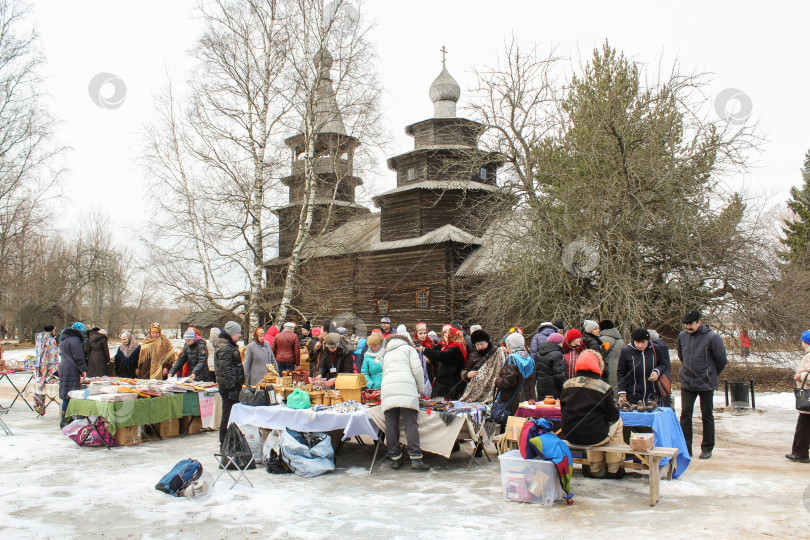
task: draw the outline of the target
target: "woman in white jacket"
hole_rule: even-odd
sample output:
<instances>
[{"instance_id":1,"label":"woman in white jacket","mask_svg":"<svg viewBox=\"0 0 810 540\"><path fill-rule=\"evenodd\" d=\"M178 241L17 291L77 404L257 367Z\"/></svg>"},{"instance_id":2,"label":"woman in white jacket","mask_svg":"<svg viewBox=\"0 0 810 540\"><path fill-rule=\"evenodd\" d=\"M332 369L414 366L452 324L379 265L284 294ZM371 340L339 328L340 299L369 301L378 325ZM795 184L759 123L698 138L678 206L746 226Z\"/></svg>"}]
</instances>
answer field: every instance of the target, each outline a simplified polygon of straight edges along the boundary
<instances>
[{"instance_id":1,"label":"woman in white jacket","mask_svg":"<svg viewBox=\"0 0 810 540\"><path fill-rule=\"evenodd\" d=\"M407 335L395 334L387 338L382 362L381 403L385 417L387 445L389 456L392 460L392 468L398 469L403 465L404 461L399 442L400 427L399 420L401 414L404 423L409 455L412 469L429 470L429 466L423 461L417 424L417 418L419 410L419 395L424 392L424 374L421 362L411 340Z\"/></svg>"}]
</instances>

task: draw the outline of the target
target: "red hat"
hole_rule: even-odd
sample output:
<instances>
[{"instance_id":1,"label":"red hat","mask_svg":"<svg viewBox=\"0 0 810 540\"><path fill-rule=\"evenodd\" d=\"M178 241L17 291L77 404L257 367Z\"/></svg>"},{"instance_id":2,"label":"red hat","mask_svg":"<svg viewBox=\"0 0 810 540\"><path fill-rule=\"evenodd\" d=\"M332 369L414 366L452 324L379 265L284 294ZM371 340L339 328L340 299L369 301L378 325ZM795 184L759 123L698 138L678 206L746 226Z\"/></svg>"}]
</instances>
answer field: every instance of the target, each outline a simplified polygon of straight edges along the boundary
<instances>
[{"instance_id":1,"label":"red hat","mask_svg":"<svg viewBox=\"0 0 810 540\"><path fill-rule=\"evenodd\" d=\"M382 331L378 328L374 328L371 333L374 334L382 334Z\"/></svg>"},{"instance_id":2,"label":"red hat","mask_svg":"<svg viewBox=\"0 0 810 540\"><path fill-rule=\"evenodd\" d=\"M598 354L591 350L586 350L577 357L575 370L576 372L585 371L589 371L601 376L602 372L600 358Z\"/></svg>"},{"instance_id":3,"label":"red hat","mask_svg":"<svg viewBox=\"0 0 810 540\"><path fill-rule=\"evenodd\" d=\"M580 331L576 329L571 329L566 333L565 337L565 341L569 343L570 343L575 340L582 337L582 335Z\"/></svg>"}]
</instances>

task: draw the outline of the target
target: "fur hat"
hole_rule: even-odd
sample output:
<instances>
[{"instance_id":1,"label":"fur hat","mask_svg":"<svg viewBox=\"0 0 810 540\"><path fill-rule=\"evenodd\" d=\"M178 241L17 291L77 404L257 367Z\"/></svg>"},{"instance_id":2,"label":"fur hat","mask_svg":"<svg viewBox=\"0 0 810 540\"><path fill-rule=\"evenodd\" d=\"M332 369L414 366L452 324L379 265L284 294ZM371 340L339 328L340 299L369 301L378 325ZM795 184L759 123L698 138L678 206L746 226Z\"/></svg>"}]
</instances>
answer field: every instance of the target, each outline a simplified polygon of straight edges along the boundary
<instances>
[{"instance_id":1,"label":"fur hat","mask_svg":"<svg viewBox=\"0 0 810 540\"><path fill-rule=\"evenodd\" d=\"M547 339L548 342L559 345L563 342L565 338L564 338L562 334L556 333L552 333Z\"/></svg>"},{"instance_id":2,"label":"fur hat","mask_svg":"<svg viewBox=\"0 0 810 540\"><path fill-rule=\"evenodd\" d=\"M242 330L241 325L235 321L229 321L225 324L224 329L225 333L232 337L237 334L241 334Z\"/></svg>"},{"instance_id":3,"label":"fur hat","mask_svg":"<svg viewBox=\"0 0 810 540\"><path fill-rule=\"evenodd\" d=\"M682 319L683 324L690 324L698 321L701 319L701 315L700 311L695 310L688 312Z\"/></svg>"},{"instance_id":4,"label":"fur hat","mask_svg":"<svg viewBox=\"0 0 810 540\"><path fill-rule=\"evenodd\" d=\"M586 333L591 333L598 328L599 328L599 324L595 321L591 320L585 320L583 323L583 328Z\"/></svg>"},{"instance_id":5,"label":"fur hat","mask_svg":"<svg viewBox=\"0 0 810 540\"><path fill-rule=\"evenodd\" d=\"M577 339L582 338L582 335L580 331L576 329L572 328L567 332L565 336L565 342L566 340L569 344L570 343Z\"/></svg>"},{"instance_id":6,"label":"fur hat","mask_svg":"<svg viewBox=\"0 0 810 540\"><path fill-rule=\"evenodd\" d=\"M341 338L339 333L329 332L326 336L324 340L324 347L338 347Z\"/></svg>"},{"instance_id":7,"label":"fur hat","mask_svg":"<svg viewBox=\"0 0 810 540\"><path fill-rule=\"evenodd\" d=\"M511 350L521 349L525 347L525 338L521 333L517 332L513 332L505 339L505 343L507 348Z\"/></svg>"},{"instance_id":8,"label":"fur hat","mask_svg":"<svg viewBox=\"0 0 810 540\"><path fill-rule=\"evenodd\" d=\"M575 369L576 372L585 371L589 371L601 376L602 375L601 360L601 355L597 352L588 349L582 353L577 357Z\"/></svg>"},{"instance_id":9,"label":"fur hat","mask_svg":"<svg viewBox=\"0 0 810 540\"><path fill-rule=\"evenodd\" d=\"M636 328L632 333L631 337L632 341L650 341L650 334L648 330L644 328Z\"/></svg>"},{"instance_id":10,"label":"fur hat","mask_svg":"<svg viewBox=\"0 0 810 540\"><path fill-rule=\"evenodd\" d=\"M311 324L309 320L306 320L305 322L301 324L301 328L307 330L307 331L311 330Z\"/></svg>"},{"instance_id":11,"label":"fur hat","mask_svg":"<svg viewBox=\"0 0 810 540\"><path fill-rule=\"evenodd\" d=\"M473 331L470 337L473 344L481 342L486 342L491 343L491 336L487 332L482 329L477 329Z\"/></svg>"},{"instance_id":12,"label":"fur hat","mask_svg":"<svg viewBox=\"0 0 810 540\"><path fill-rule=\"evenodd\" d=\"M471 334L477 330L481 330L483 326L476 324L472 325L471 325L469 329L470 333Z\"/></svg>"}]
</instances>

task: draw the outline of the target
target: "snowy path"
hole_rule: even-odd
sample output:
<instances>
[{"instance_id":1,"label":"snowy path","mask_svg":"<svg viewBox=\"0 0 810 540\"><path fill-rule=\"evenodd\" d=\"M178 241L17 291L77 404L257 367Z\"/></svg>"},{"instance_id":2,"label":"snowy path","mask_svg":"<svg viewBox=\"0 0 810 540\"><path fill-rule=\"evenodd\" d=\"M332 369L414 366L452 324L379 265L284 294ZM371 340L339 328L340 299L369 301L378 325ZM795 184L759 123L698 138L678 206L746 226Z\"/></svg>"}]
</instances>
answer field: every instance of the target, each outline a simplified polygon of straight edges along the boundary
<instances>
[{"instance_id":1,"label":"snowy path","mask_svg":"<svg viewBox=\"0 0 810 540\"><path fill-rule=\"evenodd\" d=\"M789 450L796 418L791 393L758 396L759 412L717 414L718 443L711 461L694 460L681 480L661 481L661 500L655 508L648 507L647 476L632 476L616 482L585 479L577 472L574 477L575 505L567 507L558 503L550 508L502 501L498 463L481 458L470 472L464 472L469 448L450 460L428 455L433 470L426 474L405 469L393 472L385 462L371 478L366 471L374 448L347 443L339 456L337 472L309 480L290 475L269 475L261 468L248 473L257 488L240 485L228 491L229 482L221 481L207 500L175 499L154 490L154 485L180 458L197 457L211 475L218 473L212 454L219 448L216 432L116 449L82 449L58 432L56 408L52 407L41 420L19 405L5 418L17 436L0 436L0 537L5 538L156 538L196 537L201 538L430 538L628 538L691 537L748 538L766 536L806 538L810 511L810 465L788 463L783 456Z\"/></svg>"}]
</instances>

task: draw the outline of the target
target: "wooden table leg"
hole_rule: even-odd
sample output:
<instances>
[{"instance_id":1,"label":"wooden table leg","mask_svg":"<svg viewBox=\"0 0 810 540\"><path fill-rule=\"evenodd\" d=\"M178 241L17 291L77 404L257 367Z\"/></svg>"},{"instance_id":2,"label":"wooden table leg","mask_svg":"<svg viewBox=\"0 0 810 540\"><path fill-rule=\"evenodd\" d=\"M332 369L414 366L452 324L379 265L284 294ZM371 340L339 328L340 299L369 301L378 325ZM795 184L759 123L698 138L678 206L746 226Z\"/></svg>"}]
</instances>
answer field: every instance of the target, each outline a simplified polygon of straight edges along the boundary
<instances>
[{"instance_id":1,"label":"wooden table leg","mask_svg":"<svg viewBox=\"0 0 810 540\"><path fill-rule=\"evenodd\" d=\"M650 506L655 506L659 499L659 494L660 472L658 466L661 458L656 456L650 456L649 471L649 478Z\"/></svg>"}]
</instances>

